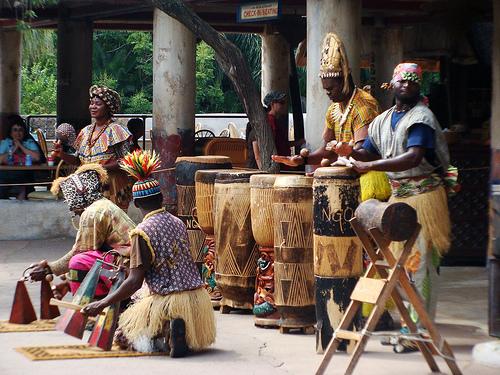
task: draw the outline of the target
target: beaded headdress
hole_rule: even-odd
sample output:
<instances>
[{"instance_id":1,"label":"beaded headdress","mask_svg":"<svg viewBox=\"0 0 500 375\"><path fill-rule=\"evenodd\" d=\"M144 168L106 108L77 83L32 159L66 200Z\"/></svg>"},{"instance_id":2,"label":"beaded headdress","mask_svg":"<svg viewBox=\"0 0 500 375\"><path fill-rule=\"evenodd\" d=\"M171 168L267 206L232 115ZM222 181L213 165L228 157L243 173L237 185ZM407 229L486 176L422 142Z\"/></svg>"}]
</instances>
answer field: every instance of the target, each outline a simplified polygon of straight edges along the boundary
<instances>
[{"instance_id":1,"label":"beaded headdress","mask_svg":"<svg viewBox=\"0 0 500 375\"><path fill-rule=\"evenodd\" d=\"M138 181L132 186L133 199L143 198L161 193L159 181L150 176L151 174L159 168L161 164L159 156L154 152L139 150L127 154L120 163L120 167Z\"/></svg>"},{"instance_id":2,"label":"beaded headdress","mask_svg":"<svg viewBox=\"0 0 500 375\"><path fill-rule=\"evenodd\" d=\"M393 76L391 82L393 84L398 81L411 81L420 84L422 80L422 69L418 64L414 63L399 63L394 70Z\"/></svg>"},{"instance_id":3,"label":"beaded headdress","mask_svg":"<svg viewBox=\"0 0 500 375\"><path fill-rule=\"evenodd\" d=\"M104 101L110 110L111 114L115 114L119 112L121 107L121 100L119 94L115 91L105 86L94 85L90 87L89 92L90 98L97 97Z\"/></svg>"},{"instance_id":4,"label":"beaded headdress","mask_svg":"<svg viewBox=\"0 0 500 375\"><path fill-rule=\"evenodd\" d=\"M102 189L103 185L108 182L108 175L105 169L100 164L85 164L77 169L74 173L67 177L61 177L55 180L52 185L51 191L54 195L58 195L61 190L65 200L71 210L76 209L85 209L97 200L103 198Z\"/></svg>"},{"instance_id":5,"label":"beaded headdress","mask_svg":"<svg viewBox=\"0 0 500 375\"><path fill-rule=\"evenodd\" d=\"M347 56L343 42L340 39L335 33L328 33L324 39L321 54L319 78L330 78L343 77L344 83L342 92L346 95L349 91L349 78L350 70Z\"/></svg>"}]
</instances>

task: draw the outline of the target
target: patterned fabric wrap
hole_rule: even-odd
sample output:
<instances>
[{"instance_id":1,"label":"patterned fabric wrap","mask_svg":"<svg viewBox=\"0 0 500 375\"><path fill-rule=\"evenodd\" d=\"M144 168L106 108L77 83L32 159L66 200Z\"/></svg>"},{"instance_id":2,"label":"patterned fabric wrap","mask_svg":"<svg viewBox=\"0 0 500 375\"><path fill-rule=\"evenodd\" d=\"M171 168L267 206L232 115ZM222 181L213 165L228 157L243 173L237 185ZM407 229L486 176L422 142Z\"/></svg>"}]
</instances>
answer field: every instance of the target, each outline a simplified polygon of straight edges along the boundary
<instances>
[{"instance_id":1,"label":"patterned fabric wrap","mask_svg":"<svg viewBox=\"0 0 500 375\"><path fill-rule=\"evenodd\" d=\"M393 84L398 81L411 81L420 84L422 80L422 70L418 64L412 63L402 63L398 64L394 70L393 76L391 82Z\"/></svg>"},{"instance_id":2,"label":"patterned fabric wrap","mask_svg":"<svg viewBox=\"0 0 500 375\"><path fill-rule=\"evenodd\" d=\"M339 103L332 103L329 107L326 113L325 126L335 131L335 140L342 142L348 142L354 138L354 133L365 126L368 126L379 113L380 109L378 103L370 94L363 90L356 89L352 103L352 108L344 124L341 124L341 120L344 110Z\"/></svg>"},{"instance_id":3,"label":"patterned fabric wrap","mask_svg":"<svg viewBox=\"0 0 500 375\"><path fill-rule=\"evenodd\" d=\"M79 174L74 173L66 180L59 184L65 200L68 205L70 210L79 209L84 209L91 205L94 202L102 198L103 198L101 181L97 172L92 170L89 170Z\"/></svg>"},{"instance_id":4,"label":"patterned fabric wrap","mask_svg":"<svg viewBox=\"0 0 500 375\"><path fill-rule=\"evenodd\" d=\"M451 165L449 165L447 170L444 175L443 178L444 185L448 195L450 197L455 195L461 190L461 186L458 182L458 168Z\"/></svg>"},{"instance_id":5,"label":"patterned fabric wrap","mask_svg":"<svg viewBox=\"0 0 500 375\"><path fill-rule=\"evenodd\" d=\"M76 155L80 160L82 164L95 163L105 164L109 160L113 158L120 159L129 151L130 147L131 134L127 129L116 123L112 123L107 126L105 131L101 134L98 140L94 143L92 147L89 146L89 138L92 137L93 125L89 125L82 129L78 135L74 143L74 146L76 150Z\"/></svg>"},{"instance_id":6,"label":"patterned fabric wrap","mask_svg":"<svg viewBox=\"0 0 500 375\"><path fill-rule=\"evenodd\" d=\"M64 144L72 147L76 139L76 133L74 127L68 123L62 123L57 127L56 132L56 139L59 140Z\"/></svg>"},{"instance_id":7,"label":"patterned fabric wrap","mask_svg":"<svg viewBox=\"0 0 500 375\"><path fill-rule=\"evenodd\" d=\"M343 93L346 94L349 89L349 79L350 69L348 60L344 45L340 38L335 33L328 33L324 39L321 52L320 67L320 71L319 78L328 78L343 77L344 82L343 89Z\"/></svg>"},{"instance_id":8,"label":"patterned fabric wrap","mask_svg":"<svg viewBox=\"0 0 500 375\"><path fill-rule=\"evenodd\" d=\"M153 257L152 266L145 274L145 280L151 292L155 294L163 295L167 295L171 293L196 289L203 285L200 275L196 267L189 249L189 242L186 228L182 221L164 210L166 209L157 210L152 212L145 217L142 223L138 225L136 229L130 232L131 237L138 235L142 237L148 245L150 251ZM130 268L134 267L133 259L139 257L132 255ZM141 251L135 247L130 251L134 252Z\"/></svg>"},{"instance_id":9,"label":"patterned fabric wrap","mask_svg":"<svg viewBox=\"0 0 500 375\"><path fill-rule=\"evenodd\" d=\"M400 198L408 197L428 192L433 190L442 185L443 181L438 174L430 174L432 175L425 176L413 177L395 180L390 180L392 191L392 195L396 197L402 197Z\"/></svg>"},{"instance_id":10,"label":"patterned fabric wrap","mask_svg":"<svg viewBox=\"0 0 500 375\"><path fill-rule=\"evenodd\" d=\"M133 197L134 199L147 197L161 193L159 181L153 178L149 178L145 180L138 181L133 185L132 189Z\"/></svg>"},{"instance_id":11,"label":"patterned fabric wrap","mask_svg":"<svg viewBox=\"0 0 500 375\"><path fill-rule=\"evenodd\" d=\"M89 90L89 95L92 99L92 97L97 97L104 101L108 107L112 115L113 114L118 113L121 108L121 100L119 94L115 91L105 86L92 85Z\"/></svg>"},{"instance_id":12,"label":"patterned fabric wrap","mask_svg":"<svg viewBox=\"0 0 500 375\"><path fill-rule=\"evenodd\" d=\"M130 242L128 232L135 228L134 222L129 218L125 212L108 199L103 198L96 201L86 208L80 218L78 230L73 248L65 255L56 261L49 263L51 270L57 275L67 272L71 258L77 254L90 251L99 251L105 247L112 248L127 257L131 254L129 246Z\"/></svg>"},{"instance_id":13,"label":"patterned fabric wrap","mask_svg":"<svg viewBox=\"0 0 500 375\"><path fill-rule=\"evenodd\" d=\"M101 259L112 264L114 258L110 253L103 259L103 252L99 251L87 251L89 252L80 253L73 256L69 262L69 271L67 275L69 281L71 292L74 296L80 286L84 278L93 266L97 259ZM95 293L95 297L101 297L107 295L112 284L108 277L101 275L98 282Z\"/></svg>"}]
</instances>

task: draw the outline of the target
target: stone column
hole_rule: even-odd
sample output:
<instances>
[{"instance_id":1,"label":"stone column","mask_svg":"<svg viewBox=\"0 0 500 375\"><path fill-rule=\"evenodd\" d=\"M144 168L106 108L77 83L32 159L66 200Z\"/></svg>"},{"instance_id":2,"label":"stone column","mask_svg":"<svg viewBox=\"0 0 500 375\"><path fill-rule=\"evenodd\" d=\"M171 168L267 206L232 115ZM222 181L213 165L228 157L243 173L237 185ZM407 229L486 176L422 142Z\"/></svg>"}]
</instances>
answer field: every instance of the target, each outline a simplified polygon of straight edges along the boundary
<instances>
[{"instance_id":1,"label":"stone column","mask_svg":"<svg viewBox=\"0 0 500 375\"><path fill-rule=\"evenodd\" d=\"M392 90L384 90L380 89L381 84L390 82L395 66L403 60L403 51L402 32L400 28L377 28L375 40L376 44L375 53L375 66L376 82L375 87L372 92L379 102L382 112L392 106L393 97Z\"/></svg>"},{"instance_id":2,"label":"stone column","mask_svg":"<svg viewBox=\"0 0 500 375\"><path fill-rule=\"evenodd\" d=\"M262 65L261 92L262 100L269 91L282 91L288 94L289 92L289 76L290 70L289 66L290 52L290 46L286 39L281 34L268 33L262 34L262 56L261 61Z\"/></svg>"},{"instance_id":3,"label":"stone column","mask_svg":"<svg viewBox=\"0 0 500 375\"><path fill-rule=\"evenodd\" d=\"M17 31L12 31L0 30L0 139L6 136L5 121L6 117L10 115L19 113L20 101L20 90L21 52L21 33Z\"/></svg>"},{"instance_id":4,"label":"stone column","mask_svg":"<svg viewBox=\"0 0 500 375\"><path fill-rule=\"evenodd\" d=\"M89 104L89 97L88 90L92 83L92 53L93 37L92 21L86 20L73 20L66 17L64 8L62 9L59 18L57 33L57 123L67 122L74 126L77 131L89 124L91 120L88 108Z\"/></svg>"},{"instance_id":5,"label":"stone column","mask_svg":"<svg viewBox=\"0 0 500 375\"><path fill-rule=\"evenodd\" d=\"M174 166L176 158L180 155L192 155L194 140L195 116L195 92L196 88L195 71L196 48L194 35L179 22L156 8L154 12L153 45L153 128L152 140L154 149L161 155L163 168L170 168ZM162 188L165 203L172 209L176 204L175 175L173 171L167 171L158 175Z\"/></svg>"},{"instance_id":6,"label":"stone column","mask_svg":"<svg viewBox=\"0 0 500 375\"><path fill-rule=\"evenodd\" d=\"M334 32L339 35L345 45L354 82L359 85L360 47L361 13L361 0L308 0L307 5L307 114L305 134L307 142L313 150L321 145L326 111L330 103L329 99L323 89L319 77L320 53L324 36L329 32Z\"/></svg>"}]
</instances>

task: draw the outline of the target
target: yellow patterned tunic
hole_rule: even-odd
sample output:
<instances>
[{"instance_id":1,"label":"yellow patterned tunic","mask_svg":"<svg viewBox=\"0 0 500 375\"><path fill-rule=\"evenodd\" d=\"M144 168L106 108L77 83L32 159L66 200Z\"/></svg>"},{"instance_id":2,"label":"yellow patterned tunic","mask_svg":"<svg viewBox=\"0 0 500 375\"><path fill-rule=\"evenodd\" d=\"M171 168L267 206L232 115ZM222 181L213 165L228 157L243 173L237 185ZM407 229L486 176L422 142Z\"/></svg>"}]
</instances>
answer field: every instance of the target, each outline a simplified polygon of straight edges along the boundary
<instances>
[{"instance_id":1,"label":"yellow patterned tunic","mask_svg":"<svg viewBox=\"0 0 500 375\"><path fill-rule=\"evenodd\" d=\"M85 209L80 218L79 227L73 247L68 253L56 261L49 263L51 270L57 275L67 272L70 259L77 254L89 251L102 251L104 245L108 248L113 248L120 252L122 255L129 256L131 250L127 247L130 241L128 232L136 227L133 221L127 216L123 210L107 199L103 198L96 201Z\"/></svg>"},{"instance_id":2,"label":"yellow patterned tunic","mask_svg":"<svg viewBox=\"0 0 500 375\"><path fill-rule=\"evenodd\" d=\"M356 132L364 127L368 127L374 118L379 114L380 110L378 103L370 94L363 90L356 88L351 104L352 106L344 124L341 125L341 120L343 113L346 109L342 105L342 103L332 103L329 107L326 114L325 126L335 131L335 140L343 142L348 142L353 139ZM364 139L355 139L356 143Z\"/></svg>"},{"instance_id":3,"label":"yellow patterned tunic","mask_svg":"<svg viewBox=\"0 0 500 375\"><path fill-rule=\"evenodd\" d=\"M368 135L368 126L380 112L380 108L377 101L367 92L361 89L355 88L354 96L347 107L351 106L350 110L343 107L341 103L332 103L329 107L326 114L326 127L334 130L336 140L342 142L348 142L354 139L355 142L363 141ZM384 172L371 171L360 176L361 192L361 200L363 201L372 198L383 200L387 200L391 193L391 191L387 176ZM348 110L347 116L342 124L343 113ZM365 133L355 134L366 126Z\"/></svg>"}]
</instances>

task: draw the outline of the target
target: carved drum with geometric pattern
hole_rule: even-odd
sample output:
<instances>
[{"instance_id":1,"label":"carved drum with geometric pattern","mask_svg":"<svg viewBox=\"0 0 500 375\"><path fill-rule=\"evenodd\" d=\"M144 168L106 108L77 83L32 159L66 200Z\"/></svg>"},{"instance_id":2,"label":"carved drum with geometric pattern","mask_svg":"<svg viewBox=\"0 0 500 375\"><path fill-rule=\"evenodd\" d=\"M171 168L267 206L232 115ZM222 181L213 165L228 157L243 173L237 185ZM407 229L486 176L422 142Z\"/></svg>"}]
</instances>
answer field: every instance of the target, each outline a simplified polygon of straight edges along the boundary
<instances>
[{"instance_id":1,"label":"carved drum with geometric pattern","mask_svg":"<svg viewBox=\"0 0 500 375\"><path fill-rule=\"evenodd\" d=\"M342 167L325 167L316 169L314 175L313 192L314 268L315 282L317 327L316 334L317 352L321 353L326 349L350 302L350 296L363 270L362 257L362 245L348 221L353 217L360 200L360 188L359 175L352 168ZM356 325L360 319L355 319Z\"/></svg>"},{"instance_id":2,"label":"carved drum with geometric pattern","mask_svg":"<svg viewBox=\"0 0 500 375\"><path fill-rule=\"evenodd\" d=\"M221 307L228 306L232 308L253 309L253 296L255 288L256 268L259 252L252 233L250 209L250 176L261 172L245 171L225 171L217 174L215 182L215 197L214 204L215 220L214 225L216 248L216 282L222 293Z\"/></svg>"},{"instance_id":3,"label":"carved drum with geometric pattern","mask_svg":"<svg viewBox=\"0 0 500 375\"><path fill-rule=\"evenodd\" d=\"M179 157L176 159L175 170L177 194L177 207L178 217L183 221L187 228L190 244L190 248L193 258L200 268L203 261L202 247L205 237L193 215L195 206L195 174L197 170L210 169L226 169L232 167L230 158L223 156L193 156L191 157Z\"/></svg>"},{"instance_id":4,"label":"carved drum with geometric pattern","mask_svg":"<svg viewBox=\"0 0 500 375\"><path fill-rule=\"evenodd\" d=\"M292 328L304 328L313 326L316 321L315 310L313 255L312 227L313 223L312 196L312 186L313 178L297 175L277 176L274 186L273 218L274 222L275 278L275 301L280 317L279 327Z\"/></svg>"}]
</instances>

